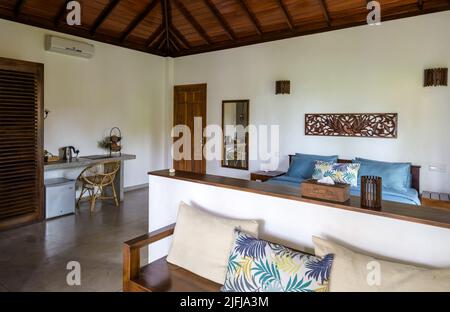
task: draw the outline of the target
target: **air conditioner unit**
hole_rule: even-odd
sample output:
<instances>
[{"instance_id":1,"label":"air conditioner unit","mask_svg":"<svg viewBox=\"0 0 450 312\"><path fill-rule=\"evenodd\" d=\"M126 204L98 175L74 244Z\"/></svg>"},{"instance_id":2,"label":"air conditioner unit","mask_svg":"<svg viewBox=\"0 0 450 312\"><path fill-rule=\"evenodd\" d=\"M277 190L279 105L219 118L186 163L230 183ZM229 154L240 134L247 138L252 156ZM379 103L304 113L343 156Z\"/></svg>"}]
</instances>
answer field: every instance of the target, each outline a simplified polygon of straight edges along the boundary
<instances>
[{"instance_id":1,"label":"air conditioner unit","mask_svg":"<svg viewBox=\"0 0 450 312\"><path fill-rule=\"evenodd\" d=\"M77 41L49 35L46 35L45 48L48 52L49 51L71 55L86 58L92 58L95 52L94 45L83 42Z\"/></svg>"}]
</instances>

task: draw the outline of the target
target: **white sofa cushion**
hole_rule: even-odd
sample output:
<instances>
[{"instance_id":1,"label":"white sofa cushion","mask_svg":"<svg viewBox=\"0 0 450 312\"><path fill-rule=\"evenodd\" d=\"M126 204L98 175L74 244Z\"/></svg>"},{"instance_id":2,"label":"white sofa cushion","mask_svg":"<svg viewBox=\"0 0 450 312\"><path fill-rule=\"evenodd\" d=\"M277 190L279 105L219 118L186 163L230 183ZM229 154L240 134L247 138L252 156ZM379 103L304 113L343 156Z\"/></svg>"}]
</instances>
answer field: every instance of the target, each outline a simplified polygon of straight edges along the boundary
<instances>
[{"instance_id":1,"label":"white sofa cushion","mask_svg":"<svg viewBox=\"0 0 450 312\"><path fill-rule=\"evenodd\" d=\"M219 217L197 208L192 207L182 202L181 201L179 208L172 244L168 254L167 261L190 271L198 275L223 285L225 280L229 255L234 241L234 232L236 228L257 237L258 235L258 225L257 221L251 220L241 220Z\"/></svg>"},{"instance_id":2,"label":"white sofa cushion","mask_svg":"<svg viewBox=\"0 0 450 312\"><path fill-rule=\"evenodd\" d=\"M413 292L434 291L450 291L450 269L430 269L377 259L370 256L358 253L335 243L318 237L313 237L314 246L316 255L321 257L327 254L334 254L334 259L329 280L329 291L334 292L372 292L381 291L386 292L409 291Z\"/></svg>"}]
</instances>

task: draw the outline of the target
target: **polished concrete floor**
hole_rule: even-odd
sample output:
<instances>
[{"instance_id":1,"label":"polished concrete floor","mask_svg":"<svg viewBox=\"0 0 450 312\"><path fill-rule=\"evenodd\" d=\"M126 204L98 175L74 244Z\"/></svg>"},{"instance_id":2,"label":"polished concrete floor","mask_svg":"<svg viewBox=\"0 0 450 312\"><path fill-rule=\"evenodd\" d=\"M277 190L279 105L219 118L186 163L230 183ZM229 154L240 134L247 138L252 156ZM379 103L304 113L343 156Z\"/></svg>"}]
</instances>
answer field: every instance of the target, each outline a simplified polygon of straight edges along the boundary
<instances>
[{"instance_id":1,"label":"polished concrete floor","mask_svg":"<svg viewBox=\"0 0 450 312\"><path fill-rule=\"evenodd\" d=\"M0 232L0 291L122 291L122 242L146 233L148 229L148 189L142 189L125 193L125 201L118 207L109 202L97 203L95 212L91 217L86 203L81 205L80 214L67 216L3 232ZM68 286L66 279L69 272L66 267L69 261L79 261L81 269L81 286ZM146 250L142 250L142 262L146 261Z\"/></svg>"}]
</instances>

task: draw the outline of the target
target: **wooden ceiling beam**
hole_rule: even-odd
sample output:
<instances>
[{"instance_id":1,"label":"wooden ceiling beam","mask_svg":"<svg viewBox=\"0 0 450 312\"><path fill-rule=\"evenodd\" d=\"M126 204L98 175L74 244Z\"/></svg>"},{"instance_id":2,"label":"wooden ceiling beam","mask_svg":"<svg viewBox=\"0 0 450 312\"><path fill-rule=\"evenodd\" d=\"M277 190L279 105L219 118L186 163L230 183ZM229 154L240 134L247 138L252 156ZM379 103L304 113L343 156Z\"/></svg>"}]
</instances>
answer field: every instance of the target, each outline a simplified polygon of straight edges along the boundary
<instances>
[{"instance_id":1,"label":"wooden ceiling beam","mask_svg":"<svg viewBox=\"0 0 450 312\"><path fill-rule=\"evenodd\" d=\"M53 20L54 25L57 26L59 25L61 20L67 11L67 5L70 0L65 0L63 4L60 7L57 14Z\"/></svg>"},{"instance_id":2,"label":"wooden ceiling beam","mask_svg":"<svg viewBox=\"0 0 450 312\"><path fill-rule=\"evenodd\" d=\"M126 29L123 33L120 40L123 43L136 28L152 11L156 6L158 2L158 0L151 0L150 2L140 14L128 25Z\"/></svg>"},{"instance_id":3,"label":"wooden ceiling beam","mask_svg":"<svg viewBox=\"0 0 450 312\"><path fill-rule=\"evenodd\" d=\"M35 5L29 2L16 0L13 5L9 8L9 12L1 11L0 18L50 30L63 32L67 34L89 39L162 56L170 56L174 57L218 50L282 39L346 28L366 24L365 16L361 15L360 11L350 13L332 20L329 14L324 14L332 25L328 27L324 22L317 22L306 30L295 27L294 31L286 27L282 30L266 32L261 35L254 34L250 36L238 37L234 40L225 40L208 45L194 46L174 27L169 27L169 44L173 48L169 51L156 49L160 46L166 44L167 36L164 25L159 26L147 39L146 44L129 41L120 42L120 34L117 37L98 31L93 39L89 29L81 27L64 27L63 22L68 0L61 0L55 10L59 14L53 19L27 15L26 8ZM383 19L385 21L449 10L450 0L442 0L439 5L424 5L422 10L418 9L418 0L405 4L384 8ZM327 1L320 0L327 9ZM239 6L238 14L245 14ZM214 4L219 2L215 0L210 0ZM284 5L287 1L280 0ZM146 4L153 0L147 0ZM319 14L321 12L318 4ZM19 15L15 16L16 11ZM279 8L273 7L274 10Z\"/></svg>"},{"instance_id":4,"label":"wooden ceiling beam","mask_svg":"<svg viewBox=\"0 0 450 312\"><path fill-rule=\"evenodd\" d=\"M291 30L295 30L295 27L291 16L287 8L284 4L282 0L276 0L277 3L283 14L286 21L286 22Z\"/></svg>"},{"instance_id":5,"label":"wooden ceiling beam","mask_svg":"<svg viewBox=\"0 0 450 312\"><path fill-rule=\"evenodd\" d=\"M76 36L82 38L89 39L93 39L91 35L88 30L78 27L63 27L65 28L55 26L52 19L44 19L40 20L34 19L29 18L29 16L22 14L17 18L9 14L4 13L0 11L0 18L3 19L31 26L58 32L62 31L66 34ZM157 55L166 56L163 52L159 50L145 47L141 44L138 44L130 42L120 43L118 39L111 36L111 35L100 33L95 36L96 41L105 43L126 48L144 52L153 54Z\"/></svg>"},{"instance_id":6,"label":"wooden ceiling beam","mask_svg":"<svg viewBox=\"0 0 450 312\"><path fill-rule=\"evenodd\" d=\"M192 47L191 46L187 39L175 28L171 27L173 28L170 28L170 33L188 49Z\"/></svg>"},{"instance_id":7,"label":"wooden ceiling beam","mask_svg":"<svg viewBox=\"0 0 450 312\"><path fill-rule=\"evenodd\" d=\"M95 21L89 32L90 32L91 36L95 36L96 31L107 18L117 5L119 4L120 0L110 0L109 4L105 6L101 13Z\"/></svg>"},{"instance_id":8,"label":"wooden ceiling beam","mask_svg":"<svg viewBox=\"0 0 450 312\"><path fill-rule=\"evenodd\" d=\"M211 0L203 0L205 4L213 14L218 22L220 23L222 27L230 38L231 39L235 41L236 37L235 33L229 24Z\"/></svg>"},{"instance_id":9,"label":"wooden ceiling beam","mask_svg":"<svg viewBox=\"0 0 450 312\"><path fill-rule=\"evenodd\" d=\"M154 42L149 45L148 48L153 49L158 49L162 42L164 42L165 36L165 32L163 27L163 31L155 38Z\"/></svg>"},{"instance_id":10,"label":"wooden ceiling beam","mask_svg":"<svg viewBox=\"0 0 450 312\"><path fill-rule=\"evenodd\" d=\"M328 27L331 27L331 20L325 0L319 0L319 5L320 3L321 9L322 11Z\"/></svg>"},{"instance_id":11,"label":"wooden ceiling beam","mask_svg":"<svg viewBox=\"0 0 450 312\"><path fill-rule=\"evenodd\" d=\"M203 28L195 19L192 15L182 3L178 0L172 0L175 5L182 14L186 20L190 23L202 38L206 41L208 45L212 44L212 40Z\"/></svg>"},{"instance_id":12,"label":"wooden ceiling beam","mask_svg":"<svg viewBox=\"0 0 450 312\"><path fill-rule=\"evenodd\" d=\"M26 0L17 0L14 6L14 16L17 17L19 16L22 10L22 9L26 2Z\"/></svg>"},{"instance_id":13,"label":"wooden ceiling beam","mask_svg":"<svg viewBox=\"0 0 450 312\"><path fill-rule=\"evenodd\" d=\"M263 35L260 24L259 23L255 15L250 9L246 3L245 0L237 0L237 1L241 7L246 13L254 27L256 31L259 36Z\"/></svg>"},{"instance_id":14,"label":"wooden ceiling beam","mask_svg":"<svg viewBox=\"0 0 450 312\"><path fill-rule=\"evenodd\" d=\"M161 37L162 40L160 40L158 45L156 45L154 46L158 48L157 49L161 50L162 48L166 43L166 37L164 36Z\"/></svg>"},{"instance_id":15,"label":"wooden ceiling beam","mask_svg":"<svg viewBox=\"0 0 450 312\"><path fill-rule=\"evenodd\" d=\"M151 47L153 42L159 38L165 31L165 29L164 24L161 24L148 38L145 43L145 47Z\"/></svg>"},{"instance_id":16,"label":"wooden ceiling beam","mask_svg":"<svg viewBox=\"0 0 450 312\"><path fill-rule=\"evenodd\" d=\"M170 33L171 37L170 35L171 40L179 49L180 50L184 48L184 49L188 49L190 47L185 46L171 31Z\"/></svg>"},{"instance_id":17,"label":"wooden ceiling beam","mask_svg":"<svg viewBox=\"0 0 450 312\"><path fill-rule=\"evenodd\" d=\"M166 39L165 40L167 53L170 53L170 49L169 30L169 17L168 8L169 4L167 0L160 0L161 2L162 21L164 24L164 35Z\"/></svg>"},{"instance_id":18,"label":"wooden ceiling beam","mask_svg":"<svg viewBox=\"0 0 450 312\"><path fill-rule=\"evenodd\" d=\"M176 43L173 39L173 36L171 36L170 35L169 40L171 44L171 47L175 47L173 48L177 51L180 51L180 49Z\"/></svg>"},{"instance_id":19,"label":"wooden ceiling beam","mask_svg":"<svg viewBox=\"0 0 450 312\"><path fill-rule=\"evenodd\" d=\"M361 19L357 21L346 22L348 16L337 20L335 25L318 27L318 28L307 30L301 30L297 27L295 31L286 30L278 31L273 31L265 33L261 36L257 36L241 37L231 43L227 41L216 43L210 46L201 46L193 47L190 49L181 51L177 54L172 55L173 57L177 57L202 53L233 48L254 44L279 40L282 39L297 37L347 28L364 25L368 25L366 19ZM438 12L447 11L449 7L439 7L429 8L425 7L423 11L418 11L415 3L411 4L412 3L398 7L394 7L386 9L382 19L385 21L396 20L398 19ZM399 14L398 11L405 11L408 7L409 11ZM412 6L416 8L416 10L411 10ZM356 18L360 13L357 15L351 15Z\"/></svg>"}]
</instances>

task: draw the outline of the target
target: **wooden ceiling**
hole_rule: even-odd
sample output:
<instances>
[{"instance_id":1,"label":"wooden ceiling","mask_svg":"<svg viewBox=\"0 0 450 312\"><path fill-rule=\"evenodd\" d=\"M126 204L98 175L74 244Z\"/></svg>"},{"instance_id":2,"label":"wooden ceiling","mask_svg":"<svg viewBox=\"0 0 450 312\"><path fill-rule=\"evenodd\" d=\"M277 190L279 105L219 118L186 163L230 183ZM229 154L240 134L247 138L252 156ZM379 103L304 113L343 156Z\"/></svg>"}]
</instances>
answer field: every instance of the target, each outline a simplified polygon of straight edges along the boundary
<instances>
[{"instance_id":1,"label":"wooden ceiling","mask_svg":"<svg viewBox=\"0 0 450 312\"><path fill-rule=\"evenodd\" d=\"M223 49L338 29L366 24L366 19L368 12L366 8L367 0L80 0L82 22L80 26L69 26L66 22L66 0L0 0L0 18L40 27L133 49L159 55L174 57ZM381 16L383 21L441 11L450 10L450 0L379 0L381 7Z\"/></svg>"}]
</instances>

